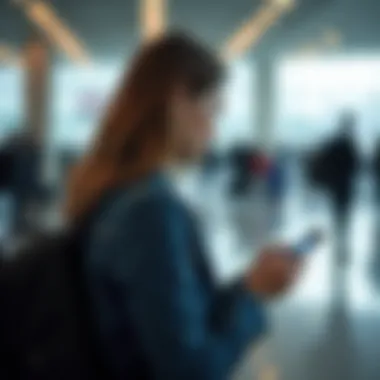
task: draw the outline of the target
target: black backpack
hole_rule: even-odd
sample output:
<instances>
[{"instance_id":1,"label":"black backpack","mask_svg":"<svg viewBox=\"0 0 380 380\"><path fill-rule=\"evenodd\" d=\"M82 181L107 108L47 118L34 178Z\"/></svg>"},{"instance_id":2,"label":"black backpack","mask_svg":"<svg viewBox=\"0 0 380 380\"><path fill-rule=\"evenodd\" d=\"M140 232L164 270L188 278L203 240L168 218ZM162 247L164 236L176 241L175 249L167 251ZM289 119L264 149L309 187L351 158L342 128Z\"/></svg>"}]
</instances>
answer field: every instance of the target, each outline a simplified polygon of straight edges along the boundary
<instances>
[{"instance_id":1,"label":"black backpack","mask_svg":"<svg viewBox=\"0 0 380 380\"><path fill-rule=\"evenodd\" d=\"M110 379L102 363L93 333L93 325L88 301L83 281L81 238L83 231L68 231L49 236L36 237L17 253L14 259L2 259L0 270L0 378L9 380L18 379L36 380L67 379Z\"/></svg>"}]
</instances>

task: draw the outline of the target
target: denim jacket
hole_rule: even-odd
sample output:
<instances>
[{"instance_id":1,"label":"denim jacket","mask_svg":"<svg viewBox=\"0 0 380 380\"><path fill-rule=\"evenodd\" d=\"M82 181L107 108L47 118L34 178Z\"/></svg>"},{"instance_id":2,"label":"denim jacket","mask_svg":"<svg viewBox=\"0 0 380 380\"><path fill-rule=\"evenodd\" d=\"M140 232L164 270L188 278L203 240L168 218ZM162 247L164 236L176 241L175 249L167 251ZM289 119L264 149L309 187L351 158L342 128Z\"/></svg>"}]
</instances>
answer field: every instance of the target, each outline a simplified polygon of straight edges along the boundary
<instances>
[{"instance_id":1,"label":"denim jacket","mask_svg":"<svg viewBox=\"0 0 380 380\"><path fill-rule=\"evenodd\" d=\"M225 289L216 286L210 274L201 240L190 212L175 195L164 177L157 175L116 192L104 203L92 224L85 243L85 273L95 318L99 341L103 349L104 358L117 379L198 380L220 380L227 379L248 344L259 337L263 331L265 323L262 306L253 296L238 285Z\"/></svg>"}]
</instances>

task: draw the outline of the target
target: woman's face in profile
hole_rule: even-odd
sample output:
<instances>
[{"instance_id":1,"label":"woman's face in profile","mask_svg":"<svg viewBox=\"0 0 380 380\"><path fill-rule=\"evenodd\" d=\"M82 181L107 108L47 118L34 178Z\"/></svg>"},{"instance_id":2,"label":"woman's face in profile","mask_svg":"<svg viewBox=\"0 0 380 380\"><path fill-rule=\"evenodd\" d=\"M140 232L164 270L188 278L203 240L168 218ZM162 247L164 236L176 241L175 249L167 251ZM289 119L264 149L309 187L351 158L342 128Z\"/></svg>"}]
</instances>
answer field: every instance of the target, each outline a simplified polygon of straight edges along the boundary
<instances>
[{"instance_id":1,"label":"woman's face in profile","mask_svg":"<svg viewBox=\"0 0 380 380\"><path fill-rule=\"evenodd\" d=\"M190 95L184 91L176 93L173 99L171 110L172 146L175 153L182 159L192 160L200 158L207 150L214 133L214 127L216 119L220 110L221 96L219 90L213 90L195 97Z\"/></svg>"}]
</instances>

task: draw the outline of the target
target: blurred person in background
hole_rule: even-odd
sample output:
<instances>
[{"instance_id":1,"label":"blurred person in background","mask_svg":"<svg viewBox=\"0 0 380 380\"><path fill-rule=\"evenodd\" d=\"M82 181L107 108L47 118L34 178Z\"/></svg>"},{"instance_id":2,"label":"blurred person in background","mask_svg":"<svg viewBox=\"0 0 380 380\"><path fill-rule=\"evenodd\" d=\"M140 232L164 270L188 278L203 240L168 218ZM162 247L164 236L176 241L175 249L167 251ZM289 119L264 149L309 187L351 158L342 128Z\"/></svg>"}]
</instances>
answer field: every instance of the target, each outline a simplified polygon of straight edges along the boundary
<instances>
[{"instance_id":1,"label":"blurred person in background","mask_svg":"<svg viewBox=\"0 0 380 380\"><path fill-rule=\"evenodd\" d=\"M252 184L256 177L261 168L262 161L262 157L258 149L252 148L251 146L241 145L236 145L229 153L229 158L232 171L231 192L232 196L239 198L248 195Z\"/></svg>"},{"instance_id":2,"label":"blurred person in background","mask_svg":"<svg viewBox=\"0 0 380 380\"><path fill-rule=\"evenodd\" d=\"M282 221L282 211L287 191L288 175L287 171L288 167L288 156L284 150L279 149L273 156L268 166L267 173L267 189L269 201L271 205L271 209L273 210L273 227L279 227Z\"/></svg>"},{"instance_id":3,"label":"blurred person in background","mask_svg":"<svg viewBox=\"0 0 380 380\"><path fill-rule=\"evenodd\" d=\"M287 248L269 248L263 251L256 262L236 284L223 288L217 287L210 273L202 240L191 212L177 196L167 172L171 167L198 160L207 150L212 134L213 123L218 107L218 90L223 78L223 68L217 58L203 46L185 35L178 33L168 35L144 47L133 63L131 70L124 80L101 129L95 145L74 172L70 183L67 210L69 220L79 223L85 219L90 220L84 244L85 254L84 269L103 356L114 377L119 379L220 380L228 378L248 344L262 336L265 325L263 300L282 293L293 283L299 263Z\"/></svg>"},{"instance_id":4,"label":"blurred person in background","mask_svg":"<svg viewBox=\"0 0 380 380\"><path fill-rule=\"evenodd\" d=\"M29 132L19 132L12 135L4 142L0 148L0 165L1 169L0 176L0 184L2 191L11 194L13 215L9 215L12 221L11 233L12 237L21 237L29 233L32 227L28 214L31 210L32 205L40 199L42 191L41 182L41 148Z\"/></svg>"},{"instance_id":5,"label":"blurred person in background","mask_svg":"<svg viewBox=\"0 0 380 380\"><path fill-rule=\"evenodd\" d=\"M380 203L380 139L378 139L375 146L374 153L372 161L372 171L374 180L375 190L375 198L377 205L377 207Z\"/></svg>"},{"instance_id":6,"label":"blurred person in background","mask_svg":"<svg viewBox=\"0 0 380 380\"><path fill-rule=\"evenodd\" d=\"M373 261L371 267L372 274L376 275L375 276L376 284L380 287L380 256L379 252L380 244L380 217L379 213L380 205L380 138L377 139L374 150L371 164L371 168L373 180L374 188L374 213L375 217L374 240L374 252Z\"/></svg>"},{"instance_id":7,"label":"blurred person in background","mask_svg":"<svg viewBox=\"0 0 380 380\"><path fill-rule=\"evenodd\" d=\"M347 229L350 217L350 211L353 199L356 176L359 166L359 158L354 139L356 125L357 123L355 113L347 112L341 116L339 121L338 134L321 149L314 158L314 174L315 182L325 189L331 200L338 243L337 259L340 264L346 264L348 254L346 245Z\"/></svg>"}]
</instances>

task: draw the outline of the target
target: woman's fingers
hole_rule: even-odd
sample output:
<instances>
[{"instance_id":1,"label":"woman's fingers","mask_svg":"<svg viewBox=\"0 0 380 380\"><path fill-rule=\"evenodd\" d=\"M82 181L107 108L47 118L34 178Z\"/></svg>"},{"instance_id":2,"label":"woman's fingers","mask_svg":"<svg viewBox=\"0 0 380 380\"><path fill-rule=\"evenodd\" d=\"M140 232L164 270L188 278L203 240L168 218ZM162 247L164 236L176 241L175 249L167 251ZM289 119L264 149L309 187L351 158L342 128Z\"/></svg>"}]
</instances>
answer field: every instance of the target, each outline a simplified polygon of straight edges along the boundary
<instances>
[{"instance_id":1,"label":"woman's fingers","mask_svg":"<svg viewBox=\"0 0 380 380\"><path fill-rule=\"evenodd\" d=\"M302 263L299 259L295 257L289 249L280 247L274 247L264 250L254 268L249 273L247 277L247 281L249 288L254 292L266 296L274 296L282 293L292 286L297 277Z\"/></svg>"}]
</instances>

